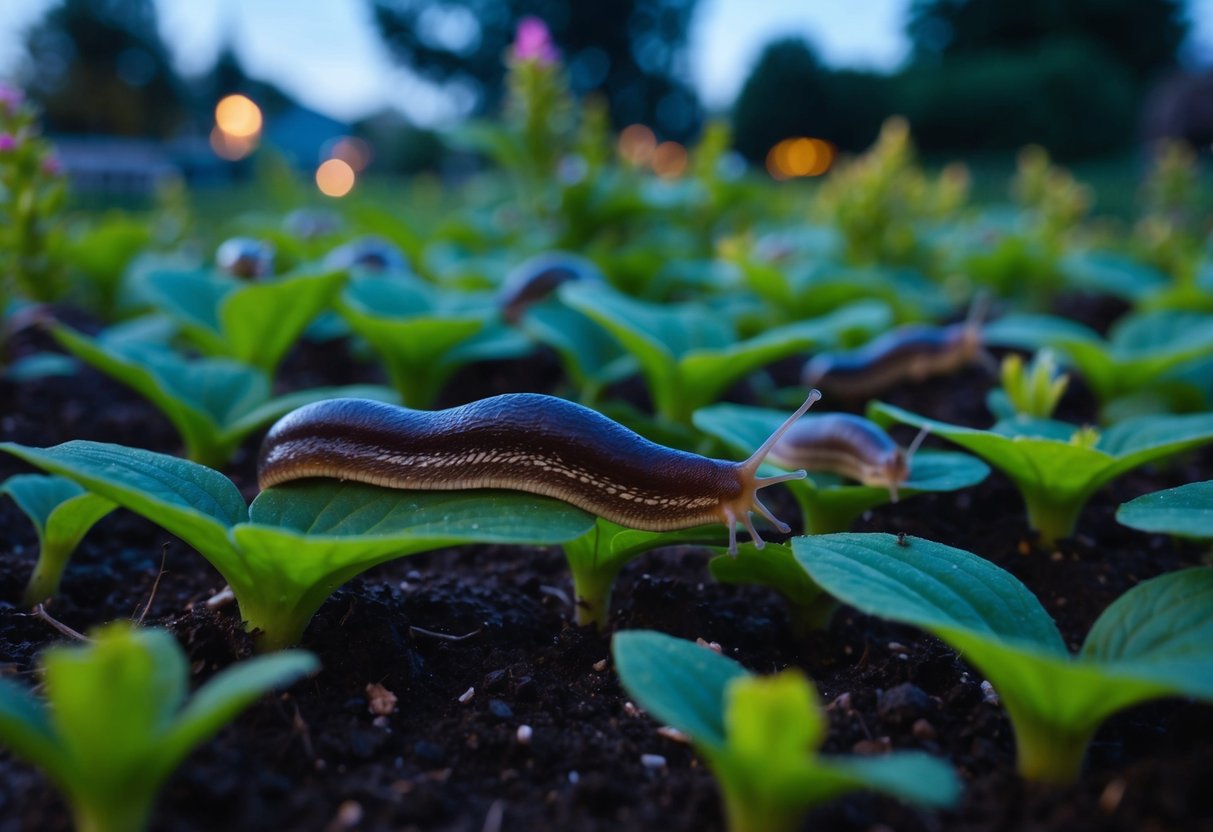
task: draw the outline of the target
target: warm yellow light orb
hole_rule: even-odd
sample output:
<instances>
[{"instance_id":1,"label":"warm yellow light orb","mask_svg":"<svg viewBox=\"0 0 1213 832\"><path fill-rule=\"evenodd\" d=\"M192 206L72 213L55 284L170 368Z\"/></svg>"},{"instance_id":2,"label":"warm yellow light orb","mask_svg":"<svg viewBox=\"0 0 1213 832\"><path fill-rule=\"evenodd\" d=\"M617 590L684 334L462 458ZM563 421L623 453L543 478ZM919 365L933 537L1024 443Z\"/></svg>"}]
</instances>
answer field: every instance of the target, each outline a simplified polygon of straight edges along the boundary
<instances>
[{"instance_id":1,"label":"warm yellow light orb","mask_svg":"<svg viewBox=\"0 0 1213 832\"><path fill-rule=\"evenodd\" d=\"M238 137L251 137L260 132L263 122L261 110L252 100L243 95L234 94L227 96L220 100L215 109L215 120L218 128L228 135Z\"/></svg>"},{"instance_id":2,"label":"warm yellow light orb","mask_svg":"<svg viewBox=\"0 0 1213 832\"><path fill-rule=\"evenodd\" d=\"M355 171L346 161L333 158L322 163L316 170L315 178L317 186L324 195L331 197L342 197L349 193L354 186L356 179Z\"/></svg>"}]
</instances>

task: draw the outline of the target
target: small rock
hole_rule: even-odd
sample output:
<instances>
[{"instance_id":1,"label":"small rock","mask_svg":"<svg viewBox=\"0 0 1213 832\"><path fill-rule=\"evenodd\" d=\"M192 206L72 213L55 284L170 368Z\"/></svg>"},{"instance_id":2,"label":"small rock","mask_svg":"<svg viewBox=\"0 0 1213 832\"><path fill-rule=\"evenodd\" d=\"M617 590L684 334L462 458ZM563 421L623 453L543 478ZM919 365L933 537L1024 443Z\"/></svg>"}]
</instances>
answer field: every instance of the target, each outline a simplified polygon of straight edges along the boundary
<instances>
[{"instance_id":1,"label":"small rock","mask_svg":"<svg viewBox=\"0 0 1213 832\"><path fill-rule=\"evenodd\" d=\"M662 726L657 729L658 735L675 742L684 744L688 744L690 741L687 735L677 729L670 726Z\"/></svg>"},{"instance_id":2,"label":"small rock","mask_svg":"<svg viewBox=\"0 0 1213 832\"><path fill-rule=\"evenodd\" d=\"M701 637L696 639L696 643L700 646L711 650L719 654L723 653L722 647L718 642L712 641L711 642L707 641Z\"/></svg>"},{"instance_id":3,"label":"small rock","mask_svg":"<svg viewBox=\"0 0 1213 832\"><path fill-rule=\"evenodd\" d=\"M654 754L641 754L641 762L644 767L651 769L660 769L666 767L667 762L665 756Z\"/></svg>"},{"instance_id":4,"label":"small rock","mask_svg":"<svg viewBox=\"0 0 1213 832\"><path fill-rule=\"evenodd\" d=\"M989 704L996 706L1000 704L1000 699L992 684L987 680L983 680L980 685L983 701Z\"/></svg>"},{"instance_id":5,"label":"small rock","mask_svg":"<svg viewBox=\"0 0 1213 832\"><path fill-rule=\"evenodd\" d=\"M465 692L458 697L458 701L462 704L466 704L472 700L475 694L475 687L469 687Z\"/></svg>"},{"instance_id":6,"label":"small rock","mask_svg":"<svg viewBox=\"0 0 1213 832\"><path fill-rule=\"evenodd\" d=\"M602 673L606 669L607 665L607 659L603 659L596 662L592 665L594 671Z\"/></svg>"},{"instance_id":7,"label":"small rock","mask_svg":"<svg viewBox=\"0 0 1213 832\"><path fill-rule=\"evenodd\" d=\"M524 745L529 745L533 736L533 729L528 725L523 724L518 727L516 734L517 743Z\"/></svg>"},{"instance_id":8,"label":"small rock","mask_svg":"<svg viewBox=\"0 0 1213 832\"><path fill-rule=\"evenodd\" d=\"M360 824L364 814L363 807L357 801L347 800L340 804L330 828L343 829L352 829Z\"/></svg>"},{"instance_id":9,"label":"small rock","mask_svg":"<svg viewBox=\"0 0 1213 832\"><path fill-rule=\"evenodd\" d=\"M508 676L506 669L499 669L487 673L482 681L482 688L487 692L496 692L504 689Z\"/></svg>"},{"instance_id":10,"label":"small rock","mask_svg":"<svg viewBox=\"0 0 1213 832\"><path fill-rule=\"evenodd\" d=\"M630 717L639 717L642 712L630 701L625 701L623 708L626 715Z\"/></svg>"},{"instance_id":11,"label":"small rock","mask_svg":"<svg viewBox=\"0 0 1213 832\"><path fill-rule=\"evenodd\" d=\"M850 712L853 708L853 699L850 692L844 692L835 698L828 707L828 709L835 710L840 710L844 712Z\"/></svg>"},{"instance_id":12,"label":"small rock","mask_svg":"<svg viewBox=\"0 0 1213 832\"><path fill-rule=\"evenodd\" d=\"M426 765L437 766L445 762L445 754L442 748L431 742L424 740L419 740L413 746L413 756L418 762Z\"/></svg>"},{"instance_id":13,"label":"small rock","mask_svg":"<svg viewBox=\"0 0 1213 832\"><path fill-rule=\"evenodd\" d=\"M889 737L881 737L876 739L867 739L856 742L852 747L852 751L857 754L867 756L876 756L890 753L892 745Z\"/></svg>"},{"instance_id":14,"label":"small rock","mask_svg":"<svg viewBox=\"0 0 1213 832\"><path fill-rule=\"evenodd\" d=\"M1123 799L1127 786L1127 781L1122 778L1115 778L1108 783L1101 793L1098 802L1099 810L1107 815L1113 815Z\"/></svg>"},{"instance_id":15,"label":"small rock","mask_svg":"<svg viewBox=\"0 0 1213 832\"><path fill-rule=\"evenodd\" d=\"M368 683L365 688L369 712L377 716L386 716L397 711L398 698L394 693L379 683Z\"/></svg>"},{"instance_id":16,"label":"small rock","mask_svg":"<svg viewBox=\"0 0 1213 832\"><path fill-rule=\"evenodd\" d=\"M877 713L882 721L893 724L904 724L927 714L932 710L933 704L929 696L921 689L910 683L904 683L883 692L879 697L877 705Z\"/></svg>"},{"instance_id":17,"label":"small rock","mask_svg":"<svg viewBox=\"0 0 1213 832\"><path fill-rule=\"evenodd\" d=\"M912 727L913 736L920 741L932 741L936 739L937 733L932 723L925 719L919 718L914 723Z\"/></svg>"},{"instance_id":18,"label":"small rock","mask_svg":"<svg viewBox=\"0 0 1213 832\"><path fill-rule=\"evenodd\" d=\"M508 704L502 700L498 699L491 699L488 706L489 712L495 717L502 720L506 720L512 718L514 714L512 710Z\"/></svg>"}]
</instances>

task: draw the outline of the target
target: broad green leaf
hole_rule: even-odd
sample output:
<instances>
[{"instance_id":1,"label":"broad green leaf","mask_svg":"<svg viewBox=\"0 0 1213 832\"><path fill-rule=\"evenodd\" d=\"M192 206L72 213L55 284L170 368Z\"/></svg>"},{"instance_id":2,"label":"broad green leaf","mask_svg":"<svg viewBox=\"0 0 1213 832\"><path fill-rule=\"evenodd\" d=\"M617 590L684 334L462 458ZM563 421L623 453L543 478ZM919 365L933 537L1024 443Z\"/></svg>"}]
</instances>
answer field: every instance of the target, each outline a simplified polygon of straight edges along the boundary
<instances>
[{"instance_id":1,"label":"broad green leaf","mask_svg":"<svg viewBox=\"0 0 1213 832\"><path fill-rule=\"evenodd\" d=\"M1080 652L1080 659L1122 667L1134 675L1164 683L1174 691L1213 700L1213 597L1213 571L1207 567L1192 567L1142 582L1115 600L1094 623Z\"/></svg>"},{"instance_id":2,"label":"broad green leaf","mask_svg":"<svg viewBox=\"0 0 1213 832\"><path fill-rule=\"evenodd\" d=\"M616 670L621 682L638 703L656 719L685 733L696 745L706 749L723 749L726 742L723 707L725 692L730 682L748 674L738 663L697 644L652 631L635 630L617 633L612 640L612 652Z\"/></svg>"},{"instance_id":3,"label":"broad green leaf","mask_svg":"<svg viewBox=\"0 0 1213 832\"><path fill-rule=\"evenodd\" d=\"M1072 287L1094 293L1111 295L1135 303L1147 297L1166 286L1169 281L1164 274L1131 258L1113 252L1101 251L1075 251L1063 257L1060 264L1066 282Z\"/></svg>"},{"instance_id":4,"label":"broad green leaf","mask_svg":"<svg viewBox=\"0 0 1213 832\"><path fill-rule=\"evenodd\" d=\"M1143 531L1197 538L1213 538L1213 480L1189 484L1144 495L1121 505L1117 512L1116 518L1120 523Z\"/></svg>"},{"instance_id":5,"label":"broad green leaf","mask_svg":"<svg viewBox=\"0 0 1213 832\"><path fill-rule=\"evenodd\" d=\"M822 591L795 559L790 548L784 545L768 543L759 551L752 543L739 546L737 556L722 554L715 557L709 562L709 569L714 579L722 583L762 585L775 589L793 604L802 607L808 606L821 598Z\"/></svg>"},{"instance_id":6,"label":"broad green leaf","mask_svg":"<svg viewBox=\"0 0 1213 832\"><path fill-rule=\"evenodd\" d=\"M751 763L755 767L770 766L773 772L804 766L807 752L819 748L826 738L829 726L821 711L821 705L817 692L801 672L791 670L763 677L746 674L727 683L723 700L725 732L730 753L742 763Z\"/></svg>"},{"instance_id":7,"label":"broad green leaf","mask_svg":"<svg viewBox=\"0 0 1213 832\"><path fill-rule=\"evenodd\" d=\"M29 448L12 443L0 444L0 449L14 455L39 468L71 479L94 493L145 517L188 543L213 562L232 549L227 537L229 527L247 520L248 512L243 498L230 480L210 468L162 454L110 444L76 440L46 449Z\"/></svg>"},{"instance_id":8,"label":"broad green leaf","mask_svg":"<svg viewBox=\"0 0 1213 832\"><path fill-rule=\"evenodd\" d=\"M982 330L982 340L988 346L1011 348L1034 352L1042 348L1063 344L1086 343L1098 344L1102 340L1097 332L1083 325L1065 318L1050 315L1032 314L1010 314L985 325Z\"/></svg>"},{"instance_id":9,"label":"broad green leaf","mask_svg":"<svg viewBox=\"0 0 1213 832\"><path fill-rule=\"evenodd\" d=\"M532 337L556 350L567 374L579 390L592 392L635 373L638 368L635 358L624 353L616 340L580 312L556 303L539 304L527 311L522 323L523 327Z\"/></svg>"},{"instance_id":10,"label":"broad green leaf","mask_svg":"<svg viewBox=\"0 0 1213 832\"><path fill-rule=\"evenodd\" d=\"M300 336L307 324L329 305L345 279L341 273L290 276L251 283L208 271L181 272L164 271L148 274L145 287L161 309L178 320L195 344L208 354L233 358L271 375L286 352Z\"/></svg>"},{"instance_id":11,"label":"broad green leaf","mask_svg":"<svg viewBox=\"0 0 1213 832\"><path fill-rule=\"evenodd\" d=\"M79 368L78 363L72 358L59 353L45 352L37 352L17 359L3 369L3 377L12 383L22 383L46 378L70 376L75 375Z\"/></svg>"},{"instance_id":12,"label":"broad green leaf","mask_svg":"<svg viewBox=\"0 0 1213 832\"><path fill-rule=\"evenodd\" d=\"M1032 593L1012 575L971 553L919 538L880 534L840 534L793 538L792 547L797 561L826 592L866 613L931 629L942 628L961 629L1024 645L1043 654L1064 657L1069 655L1054 623Z\"/></svg>"},{"instance_id":13,"label":"broad green leaf","mask_svg":"<svg viewBox=\"0 0 1213 832\"><path fill-rule=\"evenodd\" d=\"M890 795L901 800L928 806L950 807L960 797L963 788L951 767L943 761L923 753L911 752L897 752L886 756L864 757L829 757L830 767L838 774L846 777L857 787Z\"/></svg>"}]
</instances>

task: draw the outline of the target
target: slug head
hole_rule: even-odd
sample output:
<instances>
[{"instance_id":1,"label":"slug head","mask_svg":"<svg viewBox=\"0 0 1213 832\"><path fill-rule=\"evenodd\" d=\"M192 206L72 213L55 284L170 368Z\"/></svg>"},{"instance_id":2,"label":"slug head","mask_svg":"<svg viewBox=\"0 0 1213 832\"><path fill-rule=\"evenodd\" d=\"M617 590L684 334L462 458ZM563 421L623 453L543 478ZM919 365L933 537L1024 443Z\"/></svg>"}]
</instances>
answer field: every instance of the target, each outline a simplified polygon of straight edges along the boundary
<instances>
[{"instance_id":1,"label":"slug head","mask_svg":"<svg viewBox=\"0 0 1213 832\"><path fill-rule=\"evenodd\" d=\"M772 448L784 434L821 397L821 392L812 389L803 404L775 431L764 442L748 459L735 465L741 489L737 497L722 501L719 509L722 522L729 528L729 542L728 553L735 557L737 553L736 524L740 521L749 533L756 547L760 549L766 544L754 527L752 515L756 511L770 522L782 533L790 532L790 527L775 517L759 499L756 492L771 485L791 480L804 479L808 474L803 470L772 476L761 477L756 473Z\"/></svg>"}]
</instances>

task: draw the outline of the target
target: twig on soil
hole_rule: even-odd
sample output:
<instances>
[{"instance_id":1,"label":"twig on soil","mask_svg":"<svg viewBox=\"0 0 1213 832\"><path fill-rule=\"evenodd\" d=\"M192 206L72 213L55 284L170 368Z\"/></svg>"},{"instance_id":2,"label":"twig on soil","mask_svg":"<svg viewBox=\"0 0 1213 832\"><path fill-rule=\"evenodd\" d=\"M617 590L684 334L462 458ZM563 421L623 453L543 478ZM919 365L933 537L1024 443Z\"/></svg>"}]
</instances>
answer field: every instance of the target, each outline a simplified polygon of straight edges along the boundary
<instances>
[{"instance_id":1,"label":"twig on soil","mask_svg":"<svg viewBox=\"0 0 1213 832\"><path fill-rule=\"evenodd\" d=\"M481 632L483 628L478 628L462 635L454 635L438 632L415 626L410 625L409 632L411 636L415 636L420 635L440 640L451 641L462 641L473 637Z\"/></svg>"},{"instance_id":2,"label":"twig on soil","mask_svg":"<svg viewBox=\"0 0 1213 832\"><path fill-rule=\"evenodd\" d=\"M148 599L143 609L136 622L137 626L142 626L157 593L160 582L165 570L165 564L168 545L166 542L162 547L162 555L160 567L155 579Z\"/></svg>"},{"instance_id":3,"label":"twig on soil","mask_svg":"<svg viewBox=\"0 0 1213 832\"><path fill-rule=\"evenodd\" d=\"M292 703L294 710L294 714L292 720L292 732L299 736L305 753L309 759L315 760L316 756L310 733L310 728L302 716L297 701L292 699Z\"/></svg>"},{"instance_id":4,"label":"twig on soil","mask_svg":"<svg viewBox=\"0 0 1213 832\"><path fill-rule=\"evenodd\" d=\"M47 612L43 604L39 603L33 609L31 615L36 618L39 618L61 634L71 639L87 643L91 643L91 639L83 634L56 619Z\"/></svg>"}]
</instances>

